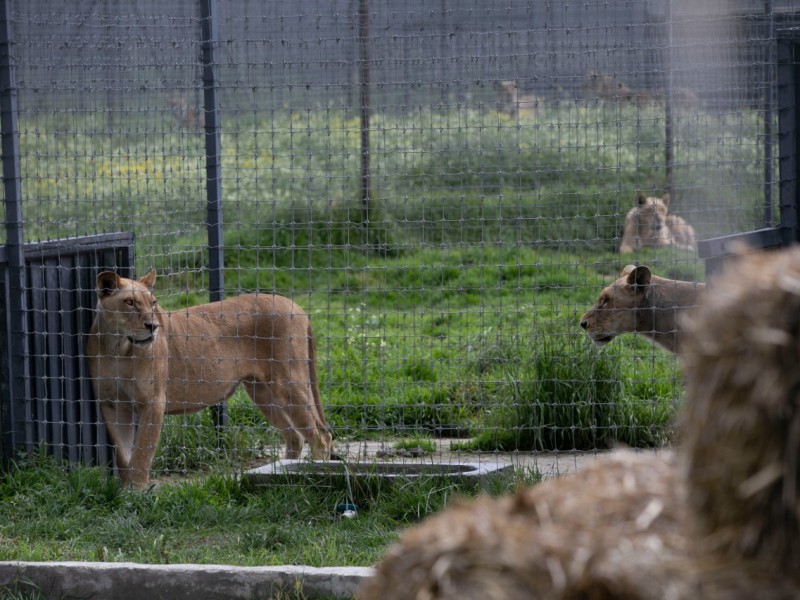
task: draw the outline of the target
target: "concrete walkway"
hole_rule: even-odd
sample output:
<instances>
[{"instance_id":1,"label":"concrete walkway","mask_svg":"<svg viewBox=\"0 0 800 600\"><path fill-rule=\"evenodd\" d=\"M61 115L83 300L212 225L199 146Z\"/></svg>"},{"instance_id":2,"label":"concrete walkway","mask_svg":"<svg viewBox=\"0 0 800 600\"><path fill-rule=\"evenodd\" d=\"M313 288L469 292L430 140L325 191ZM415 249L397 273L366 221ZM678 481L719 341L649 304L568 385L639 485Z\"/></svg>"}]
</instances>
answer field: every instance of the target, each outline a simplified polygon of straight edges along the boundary
<instances>
[{"instance_id":1,"label":"concrete walkway","mask_svg":"<svg viewBox=\"0 0 800 600\"><path fill-rule=\"evenodd\" d=\"M360 582L372 573L368 567L320 568L297 566L255 567L239 567L215 565L154 565L122 563L53 562L47 563L15 562L0 562L0 588L9 588L24 592L35 592L49 600L83 599L100 600L243 600L270 599L281 593L288 593L287 598L352 597Z\"/></svg>"}]
</instances>

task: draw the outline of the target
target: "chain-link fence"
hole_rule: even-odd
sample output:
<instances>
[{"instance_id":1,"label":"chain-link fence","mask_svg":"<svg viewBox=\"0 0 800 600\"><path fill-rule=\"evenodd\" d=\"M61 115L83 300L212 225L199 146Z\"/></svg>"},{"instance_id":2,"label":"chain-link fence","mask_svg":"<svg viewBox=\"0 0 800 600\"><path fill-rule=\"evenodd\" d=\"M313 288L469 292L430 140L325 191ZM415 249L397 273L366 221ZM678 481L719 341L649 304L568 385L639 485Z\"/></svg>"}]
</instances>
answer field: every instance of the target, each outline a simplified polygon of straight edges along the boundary
<instances>
[{"instance_id":1,"label":"chain-link fence","mask_svg":"<svg viewBox=\"0 0 800 600\"><path fill-rule=\"evenodd\" d=\"M589 343L579 318L629 262L648 266L655 275L694 282L705 278L696 241L778 224L775 36L794 21L795 2L584 1L579 3L522 1L234 0L226 2L9 1L12 63L16 76L20 220L6 209L5 241L34 244L120 232L134 234L130 259L139 277L156 268L155 294L166 311L249 292L287 295L311 316L321 399L338 455L399 457L466 452L525 457L544 451L595 451L615 442L649 448L670 443L672 414L683 392L675 356L638 335L624 335L601 349ZM69 381L86 381L86 302L94 303L94 278L103 268L124 269L128 260L113 253L102 260L70 263L84 275L37 281L23 277L28 306L21 322L40 344L18 349L42 363L31 371L11 369L13 408L3 411L5 433L19 424L31 433L5 447L32 449L65 415L50 404L69 399ZM209 411L166 419L153 472L192 472L226 460L235 466L259 464L283 452L281 438L239 388L229 401L223 427ZM57 449L106 442L90 431L102 419L87 405L73 417L77 426L48 442ZM38 289L80 287L77 307L58 294L35 304ZM54 313L69 321L72 312L83 316L67 334ZM81 361L64 370L70 346ZM204 371L207 384L228 375ZM272 413L273 425L287 427L285 418ZM627 214L632 222L633 238L624 234ZM255 386L259 378L246 372L241 378Z\"/></svg>"}]
</instances>

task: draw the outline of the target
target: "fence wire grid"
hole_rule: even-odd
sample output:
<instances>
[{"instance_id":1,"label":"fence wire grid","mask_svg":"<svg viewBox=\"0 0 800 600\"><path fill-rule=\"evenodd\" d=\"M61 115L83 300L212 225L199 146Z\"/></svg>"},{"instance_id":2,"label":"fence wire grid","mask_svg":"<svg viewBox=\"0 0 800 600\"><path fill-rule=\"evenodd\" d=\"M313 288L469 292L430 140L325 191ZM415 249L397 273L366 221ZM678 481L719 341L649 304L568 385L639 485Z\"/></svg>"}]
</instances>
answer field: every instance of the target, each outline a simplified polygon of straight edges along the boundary
<instances>
[{"instance_id":1,"label":"fence wire grid","mask_svg":"<svg viewBox=\"0 0 800 600\"><path fill-rule=\"evenodd\" d=\"M695 241L774 225L778 220L775 33L798 19L796 2L583 1L569 2L418 0L232 0L216 5L213 65L204 64L202 3L142 0L132 2L9 0L18 109L20 222L25 244L49 243L58 261L62 241L122 232L132 234L129 275L158 271L155 293L161 306L170 311L252 291L288 296L308 313L315 331L322 405L339 455L404 458L434 453L454 461L461 451L521 457L552 451L595 452L618 442L640 448L669 445L673 413L683 393L676 357L637 335L622 335L601 349L590 343L579 319L626 264L648 265L657 276L703 282L706 273ZM45 437L54 453L90 463L98 458L69 448L106 443L98 410L90 403L73 412L74 432L64 422L69 409L55 410L70 385L90 377L83 360L98 266L75 259L50 279L27 276L25 293L53 290L26 321L33 342L27 350L45 370L28 372L27 397L13 399L18 413L2 415L26 428L21 448L34 449ZM281 437L239 389L228 402L222 431L213 412L166 418L152 474L196 473L222 461L234 468L261 464L283 453ZM693 227L695 239L685 240L674 220L670 236L640 230L634 248L624 247L623 226L639 195L661 199L668 193L668 211ZM220 241L209 242L209 168L219 173ZM219 142L219 156L208 158L209 142ZM66 366L72 347L81 362Z\"/></svg>"}]
</instances>

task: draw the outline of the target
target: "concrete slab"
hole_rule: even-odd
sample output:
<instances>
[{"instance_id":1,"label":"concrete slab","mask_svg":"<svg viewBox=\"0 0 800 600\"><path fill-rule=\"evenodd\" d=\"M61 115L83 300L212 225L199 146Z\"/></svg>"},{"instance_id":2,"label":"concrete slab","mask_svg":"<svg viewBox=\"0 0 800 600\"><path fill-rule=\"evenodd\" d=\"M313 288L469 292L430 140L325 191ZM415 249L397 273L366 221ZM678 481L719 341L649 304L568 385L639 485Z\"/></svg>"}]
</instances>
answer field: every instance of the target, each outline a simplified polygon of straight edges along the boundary
<instances>
[{"instance_id":1,"label":"concrete slab","mask_svg":"<svg viewBox=\"0 0 800 600\"><path fill-rule=\"evenodd\" d=\"M376 461L393 462L403 464L415 463L422 464L453 464L464 463L489 466L502 467L510 465L521 470L526 469L539 474L544 478L562 476L576 471L584 466L593 462L610 451L601 450L581 452L466 452L459 450L452 450L453 445L463 441L454 439L429 440L435 444L435 451L431 453L417 453L410 451L394 449L394 441L337 441L335 451L346 460L366 463ZM658 452L650 449L641 452Z\"/></svg>"},{"instance_id":2,"label":"concrete slab","mask_svg":"<svg viewBox=\"0 0 800 600\"><path fill-rule=\"evenodd\" d=\"M513 472L513 465L465 462L397 461L392 462L372 460L364 461L325 461L291 460L287 459L277 461L245 472L242 476L254 486L283 485L290 483L303 483L309 485L332 485L345 489L352 485L389 484L396 480L410 480L428 477L439 477L455 482L474 483L483 488L493 479Z\"/></svg>"},{"instance_id":3,"label":"concrete slab","mask_svg":"<svg viewBox=\"0 0 800 600\"><path fill-rule=\"evenodd\" d=\"M258 598L272 598L280 592L298 592L305 598L331 597L342 598L352 597L361 581L372 574L372 569L365 567L341 567L317 568L300 566L242 567L215 565L154 565L122 563L51 562L47 563L20 562L0 562L0 587L26 591L35 591L49 600L63 600L69 598L104 600L250 600Z\"/></svg>"}]
</instances>

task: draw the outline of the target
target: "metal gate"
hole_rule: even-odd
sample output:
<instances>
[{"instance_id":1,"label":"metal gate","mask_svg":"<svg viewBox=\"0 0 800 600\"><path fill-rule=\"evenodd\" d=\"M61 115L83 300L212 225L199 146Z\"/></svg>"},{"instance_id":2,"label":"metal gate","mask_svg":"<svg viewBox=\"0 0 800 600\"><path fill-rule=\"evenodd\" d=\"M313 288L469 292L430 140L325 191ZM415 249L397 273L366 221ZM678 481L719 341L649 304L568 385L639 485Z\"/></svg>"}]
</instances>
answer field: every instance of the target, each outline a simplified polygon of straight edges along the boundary
<instances>
[{"instance_id":1,"label":"metal gate","mask_svg":"<svg viewBox=\"0 0 800 600\"><path fill-rule=\"evenodd\" d=\"M133 236L127 233L117 233L23 245L25 286L23 332L12 332L9 313L11 290L6 247L0 247L0 281L3 291L0 301L0 312L5 316L0 322L0 423L2 429L2 455L4 462L18 458L19 454L43 447L58 458L89 465L110 463L111 457L103 424L93 397L84 359L85 338L93 318L96 274L103 270L113 270L124 276L132 276ZM16 389L12 381L21 383L21 389Z\"/></svg>"}]
</instances>

